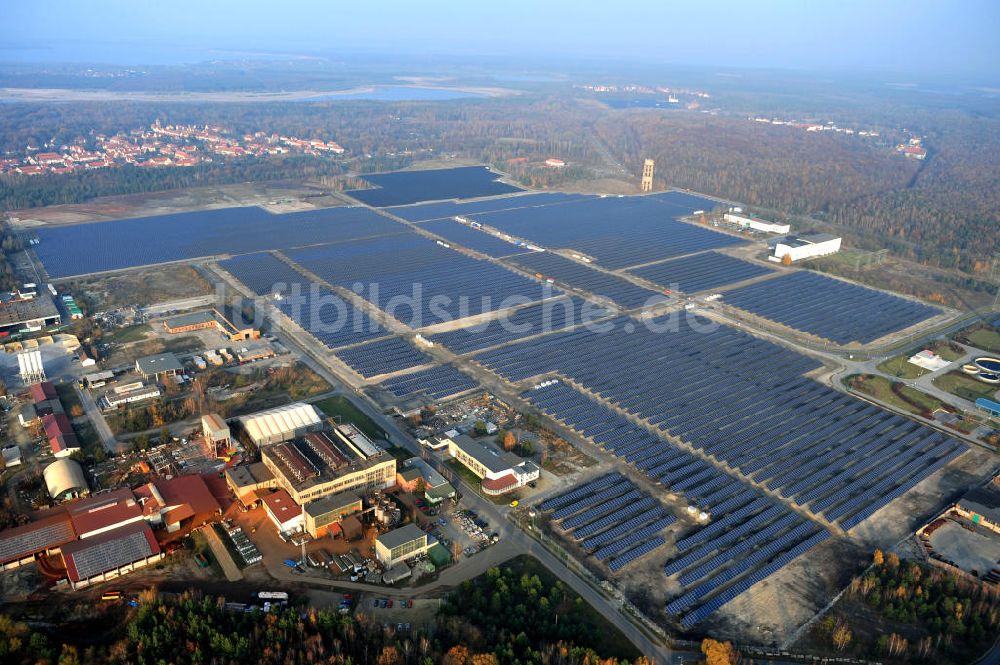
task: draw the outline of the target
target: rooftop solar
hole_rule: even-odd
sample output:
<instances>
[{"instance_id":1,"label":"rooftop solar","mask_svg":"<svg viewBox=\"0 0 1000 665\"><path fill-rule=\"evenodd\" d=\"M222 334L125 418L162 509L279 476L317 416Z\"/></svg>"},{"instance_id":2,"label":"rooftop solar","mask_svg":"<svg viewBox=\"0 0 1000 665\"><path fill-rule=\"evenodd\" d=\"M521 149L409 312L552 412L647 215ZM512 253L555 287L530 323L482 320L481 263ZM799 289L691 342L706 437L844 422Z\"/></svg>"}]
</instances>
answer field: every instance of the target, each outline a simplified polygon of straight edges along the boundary
<instances>
[{"instance_id":1,"label":"rooftop solar","mask_svg":"<svg viewBox=\"0 0 1000 665\"><path fill-rule=\"evenodd\" d=\"M159 549L148 525L144 523L122 527L98 536L65 545L62 550L70 577L75 581L85 580L157 554Z\"/></svg>"}]
</instances>

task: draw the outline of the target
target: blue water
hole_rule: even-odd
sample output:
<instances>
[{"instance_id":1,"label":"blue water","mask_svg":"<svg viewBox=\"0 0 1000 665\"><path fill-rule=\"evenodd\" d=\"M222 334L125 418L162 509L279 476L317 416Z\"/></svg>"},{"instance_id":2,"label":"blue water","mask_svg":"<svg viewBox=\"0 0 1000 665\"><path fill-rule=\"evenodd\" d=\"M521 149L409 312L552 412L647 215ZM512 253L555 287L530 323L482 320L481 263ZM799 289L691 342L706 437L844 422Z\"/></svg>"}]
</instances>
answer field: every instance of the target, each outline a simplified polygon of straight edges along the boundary
<instances>
[{"instance_id":1,"label":"blue water","mask_svg":"<svg viewBox=\"0 0 1000 665\"><path fill-rule=\"evenodd\" d=\"M305 98L299 101L351 101L358 100L381 101L440 101L470 98L481 98L487 96L481 93L453 89L398 86L378 86L369 91L346 93L323 94Z\"/></svg>"}]
</instances>

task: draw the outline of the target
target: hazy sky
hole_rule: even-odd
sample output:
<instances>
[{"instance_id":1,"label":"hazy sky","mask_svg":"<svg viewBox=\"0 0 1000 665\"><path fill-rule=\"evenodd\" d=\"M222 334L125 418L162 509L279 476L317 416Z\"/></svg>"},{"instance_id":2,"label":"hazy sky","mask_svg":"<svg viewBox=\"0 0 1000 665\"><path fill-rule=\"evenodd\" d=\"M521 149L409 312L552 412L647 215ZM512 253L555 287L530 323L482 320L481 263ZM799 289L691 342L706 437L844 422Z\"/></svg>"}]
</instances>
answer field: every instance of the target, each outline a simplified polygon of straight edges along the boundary
<instances>
[{"instance_id":1,"label":"hazy sky","mask_svg":"<svg viewBox=\"0 0 1000 665\"><path fill-rule=\"evenodd\" d=\"M98 57L122 64L134 59L135 64L205 59L205 49L329 52L351 51L535 56L542 65L546 56L628 59L643 58L679 64L824 69L884 69L916 74L991 74L1000 65L1000 0L931 1L927 0L610 0L312 0L0 0L0 59L88 61Z\"/></svg>"}]
</instances>

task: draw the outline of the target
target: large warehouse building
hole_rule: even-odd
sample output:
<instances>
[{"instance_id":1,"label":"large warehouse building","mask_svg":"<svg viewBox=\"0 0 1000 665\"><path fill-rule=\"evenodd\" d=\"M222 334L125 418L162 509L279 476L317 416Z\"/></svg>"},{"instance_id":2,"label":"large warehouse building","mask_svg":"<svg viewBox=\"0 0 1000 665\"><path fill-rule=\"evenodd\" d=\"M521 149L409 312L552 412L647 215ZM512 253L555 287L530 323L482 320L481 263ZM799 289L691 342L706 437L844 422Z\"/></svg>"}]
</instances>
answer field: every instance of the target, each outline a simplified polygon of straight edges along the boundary
<instances>
[{"instance_id":1,"label":"large warehouse building","mask_svg":"<svg viewBox=\"0 0 1000 665\"><path fill-rule=\"evenodd\" d=\"M329 495L350 491L363 493L394 486L397 461L356 430L352 429L350 437L338 427L331 432L310 432L301 439L274 444L261 448L262 461L274 476L278 486L285 489L299 506Z\"/></svg>"},{"instance_id":2,"label":"large warehouse building","mask_svg":"<svg viewBox=\"0 0 1000 665\"><path fill-rule=\"evenodd\" d=\"M163 555L152 531L147 523L143 522L114 529L95 537L68 543L62 547L62 554L70 584L74 590L112 579L160 560Z\"/></svg>"},{"instance_id":3,"label":"large warehouse building","mask_svg":"<svg viewBox=\"0 0 1000 665\"><path fill-rule=\"evenodd\" d=\"M791 229L790 225L786 223L780 223L774 222L746 214L731 212L724 213L724 221L731 223L745 229L750 229L768 233L783 234L789 233Z\"/></svg>"},{"instance_id":4,"label":"large warehouse building","mask_svg":"<svg viewBox=\"0 0 1000 665\"><path fill-rule=\"evenodd\" d=\"M279 443L303 436L309 432L320 431L323 426L323 420L319 412L311 405L303 403L294 403L242 417L238 420L250 441L258 447Z\"/></svg>"},{"instance_id":5,"label":"large warehouse building","mask_svg":"<svg viewBox=\"0 0 1000 665\"><path fill-rule=\"evenodd\" d=\"M787 255L794 262L836 253L840 250L842 238L824 233L806 235L788 236L776 240L771 244L772 254L768 257L770 261L781 262Z\"/></svg>"}]
</instances>

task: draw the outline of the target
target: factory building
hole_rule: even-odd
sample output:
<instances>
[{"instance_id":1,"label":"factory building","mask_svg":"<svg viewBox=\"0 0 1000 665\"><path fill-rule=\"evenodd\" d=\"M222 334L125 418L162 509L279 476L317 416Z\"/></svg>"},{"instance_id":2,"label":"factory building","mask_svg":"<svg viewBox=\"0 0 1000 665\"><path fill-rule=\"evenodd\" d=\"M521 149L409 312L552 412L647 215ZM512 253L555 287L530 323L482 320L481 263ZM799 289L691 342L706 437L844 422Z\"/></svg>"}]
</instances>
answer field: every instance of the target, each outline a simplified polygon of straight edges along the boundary
<instances>
[{"instance_id":1,"label":"factory building","mask_svg":"<svg viewBox=\"0 0 1000 665\"><path fill-rule=\"evenodd\" d=\"M59 459L45 467L43 471L43 479L50 497L54 500L59 501L81 497L89 493L88 485L83 470L79 463L72 459L64 458Z\"/></svg>"},{"instance_id":2,"label":"factory building","mask_svg":"<svg viewBox=\"0 0 1000 665\"><path fill-rule=\"evenodd\" d=\"M117 387L107 393L99 400L101 408L105 410L114 409L126 404L153 399L160 396L161 392L158 386L154 384L143 385L138 381L138 385L132 384Z\"/></svg>"},{"instance_id":3,"label":"factory building","mask_svg":"<svg viewBox=\"0 0 1000 665\"><path fill-rule=\"evenodd\" d=\"M215 309L192 312L167 319L163 323L165 330L171 334L181 334L203 329L214 329L230 341L242 341L258 339L261 333L255 328L237 324L238 318L234 316L226 316Z\"/></svg>"},{"instance_id":4,"label":"factory building","mask_svg":"<svg viewBox=\"0 0 1000 665\"><path fill-rule=\"evenodd\" d=\"M210 443L217 457L227 457L233 449L233 443L230 428L222 417L214 413L203 415L201 419L202 431L206 441Z\"/></svg>"},{"instance_id":5,"label":"factory building","mask_svg":"<svg viewBox=\"0 0 1000 665\"><path fill-rule=\"evenodd\" d=\"M343 492L319 499L311 502L304 507L304 529L311 537L320 538L340 530L340 524L343 518L362 511L363 507L362 499L352 492Z\"/></svg>"},{"instance_id":6,"label":"factory building","mask_svg":"<svg viewBox=\"0 0 1000 665\"><path fill-rule=\"evenodd\" d=\"M244 507L250 508L256 505L261 499L261 494L266 494L266 490L277 488L277 482L273 474L264 463L258 462L253 464L230 467L225 470L225 478L227 485Z\"/></svg>"},{"instance_id":7,"label":"factory building","mask_svg":"<svg viewBox=\"0 0 1000 665\"><path fill-rule=\"evenodd\" d=\"M5 333L10 334L37 331L49 326L61 324L61 316L50 294L46 290L29 299L8 298L0 298L0 334Z\"/></svg>"},{"instance_id":8,"label":"factory building","mask_svg":"<svg viewBox=\"0 0 1000 665\"><path fill-rule=\"evenodd\" d=\"M767 233L782 234L786 234L790 232L791 228L789 224L784 224L770 221L753 216L734 212L728 212L724 214L724 221L738 226L744 229L750 229Z\"/></svg>"},{"instance_id":9,"label":"factory building","mask_svg":"<svg viewBox=\"0 0 1000 665\"><path fill-rule=\"evenodd\" d=\"M166 479L159 479L145 484L136 489L135 493L142 506L145 519L152 525L164 527L168 533L176 532L183 526L197 526L207 523L222 512L219 504L200 475L190 474Z\"/></svg>"},{"instance_id":10,"label":"factory building","mask_svg":"<svg viewBox=\"0 0 1000 665\"><path fill-rule=\"evenodd\" d=\"M399 563L404 562L426 552L434 543L427 534L416 525L411 523L376 537L375 545L376 557L386 568L390 568Z\"/></svg>"},{"instance_id":11,"label":"factory building","mask_svg":"<svg viewBox=\"0 0 1000 665\"><path fill-rule=\"evenodd\" d=\"M12 569L33 562L38 555L52 555L58 553L61 547L75 540L76 536L71 520L67 514L61 512L21 526L0 531L0 571Z\"/></svg>"},{"instance_id":12,"label":"factory building","mask_svg":"<svg viewBox=\"0 0 1000 665\"><path fill-rule=\"evenodd\" d=\"M120 489L66 504L66 508L79 539L87 539L126 526L144 521L143 509L129 488Z\"/></svg>"},{"instance_id":13,"label":"factory building","mask_svg":"<svg viewBox=\"0 0 1000 665\"><path fill-rule=\"evenodd\" d=\"M975 488L962 497L954 506L954 510L972 522L996 532L1000 534L1000 476L997 476L985 485Z\"/></svg>"},{"instance_id":14,"label":"factory building","mask_svg":"<svg viewBox=\"0 0 1000 665\"><path fill-rule=\"evenodd\" d=\"M457 460L482 480L481 486L485 494L499 495L524 486L540 477L540 469L533 462L521 459L510 453L485 446L467 435L461 435L449 440L448 450L449 455Z\"/></svg>"},{"instance_id":15,"label":"factory building","mask_svg":"<svg viewBox=\"0 0 1000 665\"><path fill-rule=\"evenodd\" d=\"M172 353L166 353L143 357L136 360L135 367L136 371L146 380L160 380L166 376L171 376L179 374L183 372L183 367L175 355Z\"/></svg>"},{"instance_id":16,"label":"factory building","mask_svg":"<svg viewBox=\"0 0 1000 665\"><path fill-rule=\"evenodd\" d=\"M424 459L418 457L414 457L404 461L401 469L397 470L396 484L405 491L412 492L416 490L421 481L424 487L424 496L429 505L439 505L444 499L456 497L456 489Z\"/></svg>"},{"instance_id":17,"label":"factory building","mask_svg":"<svg viewBox=\"0 0 1000 665\"><path fill-rule=\"evenodd\" d=\"M114 529L89 539L71 542L62 546L61 551L70 584L74 590L116 578L131 571L147 566L162 559L163 555L153 533L148 525L143 522Z\"/></svg>"},{"instance_id":18,"label":"factory building","mask_svg":"<svg viewBox=\"0 0 1000 665\"><path fill-rule=\"evenodd\" d=\"M838 252L841 247L841 238L830 234L819 233L806 235L788 236L777 239L770 244L771 254L768 259L775 262L781 262L786 255L793 262L824 256Z\"/></svg>"},{"instance_id":19,"label":"factory building","mask_svg":"<svg viewBox=\"0 0 1000 665\"><path fill-rule=\"evenodd\" d=\"M394 486L397 462L355 428L342 424L331 431L307 433L303 439L266 446L261 449L262 461L274 476L278 486L285 489L299 506L329 495L350 491L365 493Z\"/></svg>"},{"instance_id":20,"label":"factory building","mask_svg":"<svg viewBox=\"0 0 1000 665\"><path fill-rule=\"evenodd\" d=\"M304 525L302 509L284 489L279 489L262 497L262 503L266 513L280 533L287 535L302 532Z\"/></svg>"},{"instance_id":21,"label":"factory building","mask_svg":"<svg viewBox=\"0 0 1000 665\"><path fill-rule=\"evenodd\" d=\"M294 403L249 415L240 417L239 421L250 442L259 447L282 442L303 436L307 433L320 430L323 426L323 420L316 408L311 405L303 403Z\"/></svg>"}]
</instances>

